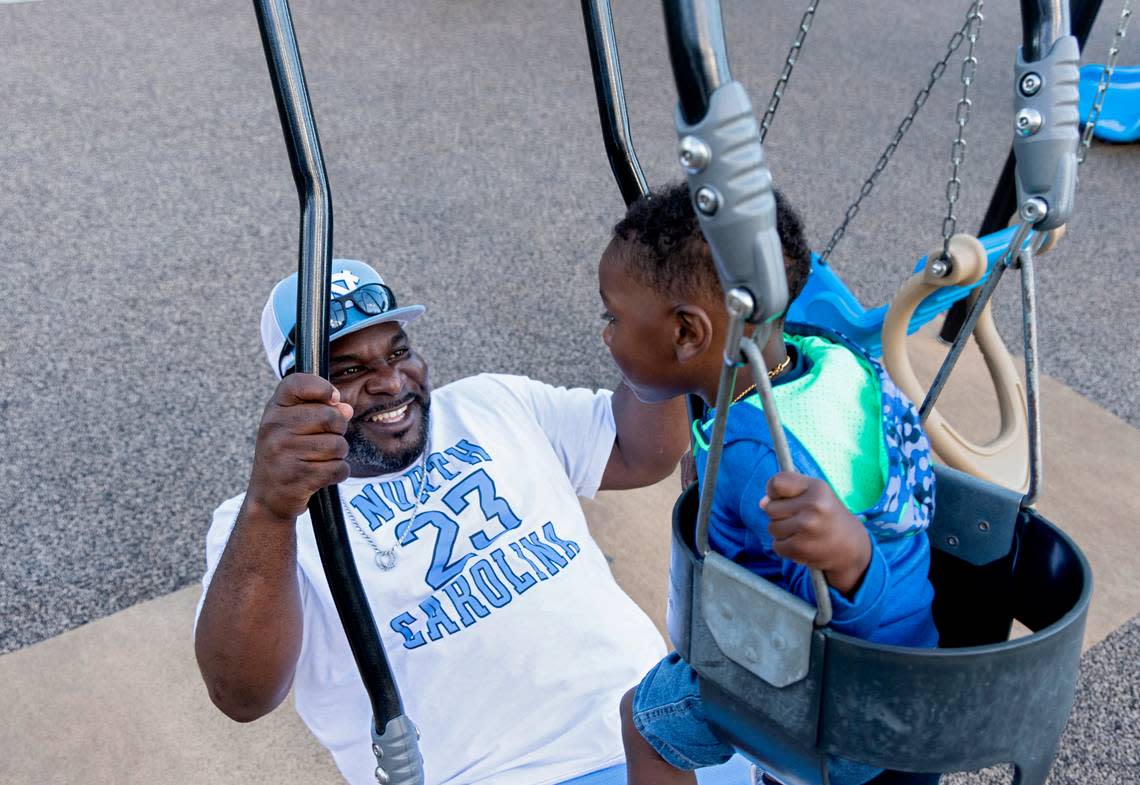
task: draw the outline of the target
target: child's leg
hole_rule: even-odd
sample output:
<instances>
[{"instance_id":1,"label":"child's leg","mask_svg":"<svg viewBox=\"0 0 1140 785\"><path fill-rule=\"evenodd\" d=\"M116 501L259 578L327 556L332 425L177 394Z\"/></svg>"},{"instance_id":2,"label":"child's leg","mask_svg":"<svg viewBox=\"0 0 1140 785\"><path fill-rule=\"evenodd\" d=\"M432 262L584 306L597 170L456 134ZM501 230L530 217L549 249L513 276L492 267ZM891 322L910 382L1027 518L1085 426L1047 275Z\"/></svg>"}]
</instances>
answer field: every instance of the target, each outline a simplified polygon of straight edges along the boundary
<instances>
[{"instance_id":1,"label":"child's leg","mask_svg":"<svg viewBox=\"0 0 1140 785\"><path fill-rule=\"evenodd\" d=\"M698 677L677 653L673 652L653 667L636 687L624 696L621 705L623 736L627 757L628 781L629 785L695 785L697 781L692 772L696 769L722 764L731 759L734 753L734 748L719 738L707 718L700 698Z\"/></svg>"},{"instance_id":2,"label":"child's leg","mask_svg":"<svg viewBox=\"0 0 1140 785\"><path fill-rule=\"evenodd\" d=\"M696 777L693 772L679 770L668 764L644 738L637 729L633 720L633 702L636 687L626 692L621 701L622 734L627 766L627 785L696 785Z\"/></svg>"}]
</instances>

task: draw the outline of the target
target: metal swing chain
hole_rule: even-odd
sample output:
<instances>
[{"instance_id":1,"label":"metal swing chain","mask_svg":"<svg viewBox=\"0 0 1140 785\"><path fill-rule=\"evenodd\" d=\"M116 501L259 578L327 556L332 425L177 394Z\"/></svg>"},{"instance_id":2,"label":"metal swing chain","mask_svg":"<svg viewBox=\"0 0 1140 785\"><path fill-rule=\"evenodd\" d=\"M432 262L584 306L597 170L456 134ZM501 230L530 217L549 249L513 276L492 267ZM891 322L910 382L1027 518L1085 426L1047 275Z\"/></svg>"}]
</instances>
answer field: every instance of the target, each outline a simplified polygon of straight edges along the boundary
<instances>
[{"instance_id":1,"label":"metal swing chain","mask_svg":"<svg viewBox=\"0 0 1140 785\"><path fill-rule=\"evenodd\" d=\"M945 264L949 257L949 247L951 238L955 232L957 219L954 210L960 194L961 182L959 175L960 168L965 158L966 144L964 137L965 129L969 121L972 102L969 97L969 92L977 70L977 59L975 55L976 43L984 17L981 13L984 0L975 0L968 13L966 25L966 35L969 45L967 54L963 61L961 69L962 96L957 105L955 115L958 130L951 152L952 173L946 188L946 194L948 206L942 229L943 246L940 258Z\"/></svg>"},{"instance_id":2,"label":"metal swing chain","mask_svg":"<svg viewBox=\"0 0 1140 785\"><path fill-rule=\"evenodd\" d=\"M783 92L789 81L807 35L811 27L819 0L812 0L803 16L797 33L786 58L784 66L775 86L760 124L759 138L763 142L774 118L782 98Z\"/></svg>"},{"instance_id":3,"label":"metal swing chain","mask_svg":"<svg viewBox=\"0 0 1140 785\"><path fill-rule=\"evenodd\" d=\"M1022 250L1020 238L1027 235L1031 215L1024 210L1037 200L1030 199L1019 212L1023 222L1013 242L997 264L969 312L962 333L951 348L951 354L956 357L973 329L977 316L985 305L1005 269L1010 266L1021 267L1022 321L1026 386L1027 422L1029 448L1028 459L1029 483L1021 505L1030 506L1036 502L1042 484L1043 454L1040 436L1039 376L1034 261L1035 254L1045 241L1045 235L1039 234ZM1131 13L1131 0L1124 0L1120 19L1116 28L1077 153L1078 166L1084 162L1108 88L1111 83L1120 45L1125 36ZM922 417L929 413L953 366L953 360L949 356L940 369L922 406Z\"/></svg>"},{"instance_id":4,"label":"metal swing chain","mask_svg":"<svg viewBox=\"0 0 1140 785\"><path fill-rule=\"evenodd\" d=\"M1024 241L1030 235L1035 221L1045 214L1047 207L1039 198L1032 198L1019 208L1019 216L1022 221L1009 246L993 267L974 300L951 348L934 378L920 409L920 419L925 422L936 402L981 313L1006 269L1016 264ZM1078 150L1078 165L1082 163L1091 143L1091 137L1114 71L1115 65L1131 14L1131 0L1124 0L1120 19L1114 34L1105 68L1101 75L1091 111ZM1025 292L1027 287L1033 288L1032 270L1025 276L1023 263L1023 315L1025 322L1027 368L1036 365L1035 337L1030 341L1030 330L1035 331L1035 307L1029 298L1033 294ZM1034 494L1039 484L1039 477L1031 477L1031 490Z\"/></svg>"},{"instance_id":5,"label":"metal swing chain","mask_svg":"<svg viewBox=\"0 0 1140 785\"><path fill-rule=\"evenodd\" d=\"M947 50L941 60L934 66L926 83L916 96L910 111L901 122L894 135L877 162L871 174L864 182L857 198L847 209L842 223L834 232L820 258L821 263L826 264L832 252L843 237L848 227L859 211L863 200L870 194L900 143L929 97L931 90L943 75L950 59L966 40L975 16L980 17L981 0L975 0L968 11L966 19L961 28L952 35L947 45Z\"/></svg>"},{"instance_id":6,"label":"metal swing chain","mask_svg":"<svg viewBox=\"0 0 1140 785\"><path fill-rule=\"evenodd\" d=\"M1083 163L1090 147L1094 129L1099 118L1108 88L1112 80L1121 44L1126 35L1131 13L1131 0L1124 0L1121 16L1114 34L1104 68L1101 73L1093 103L1084 129L1077 157L1078 164Z\"/></svg>"}]
</instances>

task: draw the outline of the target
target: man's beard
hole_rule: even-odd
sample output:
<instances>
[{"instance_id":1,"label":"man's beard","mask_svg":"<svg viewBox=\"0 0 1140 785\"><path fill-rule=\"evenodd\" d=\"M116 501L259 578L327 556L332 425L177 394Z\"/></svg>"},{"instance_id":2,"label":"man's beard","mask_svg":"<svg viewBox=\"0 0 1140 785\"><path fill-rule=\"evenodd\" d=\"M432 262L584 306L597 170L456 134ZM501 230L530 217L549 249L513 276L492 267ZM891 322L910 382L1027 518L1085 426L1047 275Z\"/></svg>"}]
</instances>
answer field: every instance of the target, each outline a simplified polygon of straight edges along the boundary
<instances>
[{"instance_id":1,"label":"man's beard","mask_svg":"<svg viewBox=\"0 0 1140 785\"><path fill-rule=\"evenodd\" d=\"M362 431L356 423L351 421L344 436L349 445L349 451L345 461L356 471L367 470L368 475L380 475L398 472L408 467L419 457L426 447L430 418L430 400L417 396L414 403L422 407L422 413L418 429L409 445L397 452L389 453L382 452Z\"/></svg>"}]
</instances>

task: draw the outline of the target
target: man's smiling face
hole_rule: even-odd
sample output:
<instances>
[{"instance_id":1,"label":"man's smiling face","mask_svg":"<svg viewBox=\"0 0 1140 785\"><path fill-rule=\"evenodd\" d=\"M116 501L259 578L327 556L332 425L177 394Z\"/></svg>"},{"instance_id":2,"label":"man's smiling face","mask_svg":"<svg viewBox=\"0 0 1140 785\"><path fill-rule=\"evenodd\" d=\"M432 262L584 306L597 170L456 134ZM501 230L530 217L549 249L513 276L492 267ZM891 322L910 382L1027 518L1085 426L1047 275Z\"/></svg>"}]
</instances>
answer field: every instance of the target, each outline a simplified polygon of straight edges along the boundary
<instances>
[{"instance_id":1,"label":"man's smiling face","mask_svg":"<svg viewBox=\"0 0 1140 785\"><path fill-rule=\"evenodd\" d=\"M345 435L350 447L347 459L354 477L362 477L397 472L413 464L423 451L427 440L431 389L426 361L412 350L408 336L397 321L370 326L334 340L330 348L330 380L339 389L342 399L353 407L354 415Z\"/></svg>"}]
</instances>

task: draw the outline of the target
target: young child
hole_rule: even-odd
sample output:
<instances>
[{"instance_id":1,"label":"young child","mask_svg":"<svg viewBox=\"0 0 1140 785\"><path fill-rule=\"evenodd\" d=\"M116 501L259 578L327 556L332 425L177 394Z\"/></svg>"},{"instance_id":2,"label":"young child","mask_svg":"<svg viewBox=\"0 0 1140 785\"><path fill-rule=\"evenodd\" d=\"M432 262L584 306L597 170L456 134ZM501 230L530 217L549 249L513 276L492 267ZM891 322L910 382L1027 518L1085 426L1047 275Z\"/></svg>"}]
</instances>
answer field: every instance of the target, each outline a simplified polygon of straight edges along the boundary
<instances>
[{"instance_id":1,"label":"young child","mask_svg":"<svg viewBox=\"0 0 1140 785\"><path fill-rule=\"evenodd\" d=\"M928 580L929 544L925 531L933 512L933 478L928 446L913 405L896 389L880 366L842 337L812 327L777 324L762 353L798 472L780 472L750 373L737 374L709 528L711 548L814 604L808 567L821 569L829 585L836 631L881 643L933 648L938 640L931 613L933 590ZM685 183L636 202L616 228L599 264L600 291L605 307L604 340L627 384L642 401L658 401L693 392L710 405L715 401L729 319L709 247L703 237ZM655 666L621 702L629 784L696 783L692 770L728 761L734 752L705 721L694 671L674 652ZM777 194L778 223L791 299L801 291L810 271L810 255L798 217ZM829 776L836 785L870 782L937 782L937 775L901 775L834 758ZM702 482L713 413L694 426L694 455Z\"/></svg>"}]
</instances>

